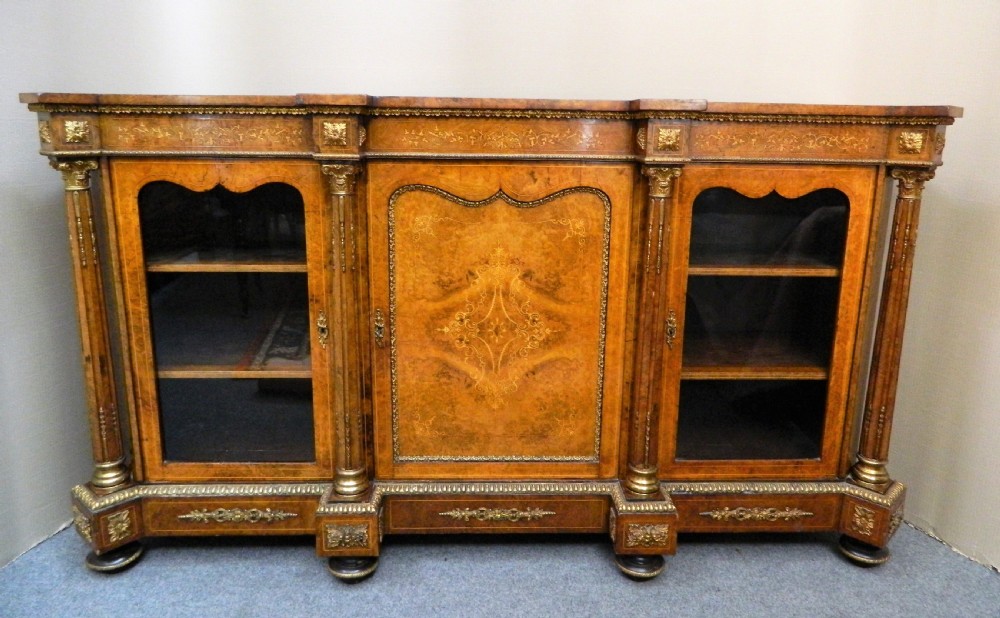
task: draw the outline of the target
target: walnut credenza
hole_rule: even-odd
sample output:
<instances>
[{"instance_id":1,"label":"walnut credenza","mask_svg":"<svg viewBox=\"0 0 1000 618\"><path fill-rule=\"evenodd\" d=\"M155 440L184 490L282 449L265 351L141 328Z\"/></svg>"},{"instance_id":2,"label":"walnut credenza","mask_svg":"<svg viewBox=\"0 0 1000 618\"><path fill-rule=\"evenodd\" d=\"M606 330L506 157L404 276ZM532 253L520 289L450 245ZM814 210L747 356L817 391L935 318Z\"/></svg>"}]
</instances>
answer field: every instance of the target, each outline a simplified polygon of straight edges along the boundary
<instances>
[{"instance_id":1,"label":"walnut credenza","mask_svg":"<svg viewBox=\"0 0 1000 618\"><path fill-rule=\"evenodd\" d=\"M886 463L921 192L941 161L946 127L962 114L959 108L722 104L699 101L529 101L306 95L290 97L207 97L29 94L20 99L38 114L41 151L62 174L76 287L95 470L90 481L73 489L74 525L93 549L86 562L94 570L119 571L140 557L144 537L207 535L312 535L335 576L355 580L373 573L385 533L608 533L621 571L637 579L658 575L680 532L838 532L844 555L861 564L880 564L903 513L904 487L888 477Z\"/></svg>"}]
</instances>

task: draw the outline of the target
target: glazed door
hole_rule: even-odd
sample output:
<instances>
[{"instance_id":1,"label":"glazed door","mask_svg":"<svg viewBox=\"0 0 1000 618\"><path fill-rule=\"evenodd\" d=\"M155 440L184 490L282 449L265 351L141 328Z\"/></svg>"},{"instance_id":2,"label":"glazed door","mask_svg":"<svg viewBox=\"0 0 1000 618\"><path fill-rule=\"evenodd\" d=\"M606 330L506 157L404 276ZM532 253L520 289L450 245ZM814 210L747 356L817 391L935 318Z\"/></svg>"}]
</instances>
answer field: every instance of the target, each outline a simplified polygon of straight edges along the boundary
<instances>
[{"instance_id":1,"label":"glazed door","mask_svg":"<svg viewBox=\"0 0 1000 618\"><path fill-rule=\"evenodd\" d=\"M667 479L738 478L833 478L837 473L849 395L863 269L866 257L876 178L874 169L820 167L787 169L744 166L688 166L681 177L668 309L676 339L666 361L661 469Z\"/></svg>"},{"instance_id":2,"label":"glazed door","mask_svg":"<svg viewBox=\"0 0 1000 618\"><path fill-rule=\"evenodd\" d=\"M319 166L312 163L123 160L112 163L112 181L134 371L140 451L147 481L331 478L332 472L325 324L327 289L323 267L328 233L322 224L325 201Z\"/></svg>"},{"instance_id":3,"label":"glazed door","mask_svg":"<svg viewBox=\"0 0 1000 618\"><path fill-rule=\"evenodd\" d=\"M372 262L371 291L376 346L374 402L377 474L381 478L608 478L615 476L623 359L622 347L628 270L628 233L633 181L630 165L493 164L451 163L420 164L382 162L368 165L368 195Z\"/></svg>"}]
</instances>

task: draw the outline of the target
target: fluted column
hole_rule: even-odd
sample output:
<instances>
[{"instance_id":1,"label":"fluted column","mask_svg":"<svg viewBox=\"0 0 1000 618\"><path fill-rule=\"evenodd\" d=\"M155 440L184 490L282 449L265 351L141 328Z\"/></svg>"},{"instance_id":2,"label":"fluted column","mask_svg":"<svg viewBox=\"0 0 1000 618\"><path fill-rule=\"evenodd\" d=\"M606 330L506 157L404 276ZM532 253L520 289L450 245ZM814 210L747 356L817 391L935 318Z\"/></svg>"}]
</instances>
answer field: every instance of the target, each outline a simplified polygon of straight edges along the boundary
<instances>
[{"instance_id":1,"label":"fluted column","mask_svg":"<svg viewBox=\"0 0 1000 618\"><path fill-rule=\"evenodd\" d=\"M856 484L882 492L890 486L891 480L886 469L892 420L894 411L899 365L917 232L922 191L925 183L934 177L934 169L898 167L891 170L891 177L898 181L898 190L879 312L857 459L850 472L851 478Z\"/></svg>"},{"instance_id":2,"label":"fluted column","mask_svg":"<svg viewBox=\"0 0 1000 618\"><path fill-rule=\"evenodd\" d=\"M369 401L366 385L366 362L369 337L364 312L363 260L361 239L364 232L357 206L356 184L360 168L356 163L322 165L322 172L328 177L332 211L331 275L332 287L331 319L334 411L337 431L334 488L338 495L356 496L365 492L369 486L365 433L366 411Z\"/></svg>"},{"instance_id":3,"label":"fluted column","mask_svg":"<svg viewBox=\"0 0 1000 618\"><path fill-rule=\"evenodd\" d=\"M649 166L643 168L643 174L650 179L646 212L643 220L641 269L638 306L639 318L633 374L629 428L628 464L624 485L632 493L647 496L658 494L659 490L657 451L660 398L660 379L664 349L668 344L667 336L676 326L664 312L666 292L667 258L670 246L670 223L674 182L681 173L681 167Z\"/></svg>"},{"instance_id":4,"label":"fluted column","mask_svg":"<svg viewBox=\"0 0 1000 618\"><path fill-rule=\"evenodd\" d=\"M52 159L50 164L62 174L64 185L78 315L81 337L84 375L94 463L95 467L90 483L94 488L108 490L129 482L130 472L127 466L119 419L104 293L95 228L92 212L91 173L99 166L94 159L72 160Z\"/></svg>"}]
</instances>

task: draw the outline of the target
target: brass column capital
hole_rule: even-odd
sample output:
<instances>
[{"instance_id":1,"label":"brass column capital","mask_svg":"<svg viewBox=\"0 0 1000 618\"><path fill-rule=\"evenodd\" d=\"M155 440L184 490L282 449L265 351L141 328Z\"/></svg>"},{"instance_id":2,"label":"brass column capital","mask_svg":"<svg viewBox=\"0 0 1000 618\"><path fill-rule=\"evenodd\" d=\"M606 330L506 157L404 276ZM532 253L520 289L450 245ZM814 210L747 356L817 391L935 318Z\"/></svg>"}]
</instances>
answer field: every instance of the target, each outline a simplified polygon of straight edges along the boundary
<instances>
[{"instance_id":1,"label":"brass column capital","mask_svg":"<svg viewBox=\"0 0 1000 618\"><path fill-rule=\"evenodd\" d=\"M652 198L668 198L672 196L674 185L674 179L678 178L682 172L682 168L678 166L657 166L647 165L642 168L642 174L649 177L649 196Z\"/></svg>"},{"instance_id":2,"label":"brass column capital","mask_svg":"<svg viewBox=\"0 0 1000 618\"><path fill-rule=\"evenodd\" d=\"M897 167L891 169L890 176L898 181L898 197L901 199L920 199L925 183L933 178L935 174L935 168L917 168Z\"/></svg>"},{"instance_id":3,"label":"brass column capital","mask_svg":"<svg viewBox=\"0 0 1000 618\"><path fill-rule=\"evenodd\" d=\"M90 172L97 169L98 165L97 161L93 159L71 160L62 160L55 158L50 158L50 165L61 173L64 184L65 191L85 191L90 189Z\"/></svg>"},{"instance_id":4,"label":"brass column capital","mask_svg":"<svg viewBox=\"0 0 1000 618\"><path fill-rule=\"evenodd\" d=\"M361 170L360 165L353 163L338 163L336 164L325 164L321 166L323 174L329 176L330 188L330 194L334 196L341 195L354 195L356 191L356 182Z\"/></svg>"}]
</instances>

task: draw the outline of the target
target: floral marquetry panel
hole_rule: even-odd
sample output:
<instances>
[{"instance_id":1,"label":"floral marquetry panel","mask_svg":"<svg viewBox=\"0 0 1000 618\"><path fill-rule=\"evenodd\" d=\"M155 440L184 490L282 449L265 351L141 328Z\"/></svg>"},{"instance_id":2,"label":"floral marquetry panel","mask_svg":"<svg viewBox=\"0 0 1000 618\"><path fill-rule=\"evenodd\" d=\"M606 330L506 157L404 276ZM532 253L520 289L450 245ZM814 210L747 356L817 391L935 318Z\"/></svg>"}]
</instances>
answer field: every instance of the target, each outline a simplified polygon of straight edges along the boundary
<instances>
[{"instance_id":1,"label":"floral marquetry panel","mask_svg":"<svg viewBox=\"0 0 1000 618\"><path fill-rule=\"evenodd\" d=\"M619 328L620 301L610 298L611 279L618 276L616 237L629 207L615 181L622 176L617 168L598 169L593 180L560 177L558 166L521 171L509 166L490 184L467 188L461 179L467 166L438 166L437 178L415 175L408 181L385 186L378 199L384 199L387 265L388 348L387 405L381 417L391 425L392 463L571 463L595 468L613 445L603 443L607 390L617 391L618 357L609 354L608 332Z\"/></svg>"},{"instance_id":2,"label":"floral marquetry panel","mask_svg":"<svg viewBox=\"0 0 1000 618\"><path fill-rule=\"evenodd\" d=\"M391 215L396 228L392 243L396 303L390 315L396 354L397 457L562 457L586 460L596 458L602 377L600 362L607 278L602 259L609 242L610 201L604 193L585 188L571 188L535 201L521 202L501 192L482 200L471 201L428 185L402 186L393 196ZM477 444L479 436L490 437L486 451ZM562 385L556 392L542 386ZM446 378L434 383L431 376Z\"/></svg>"}]
</instances>

